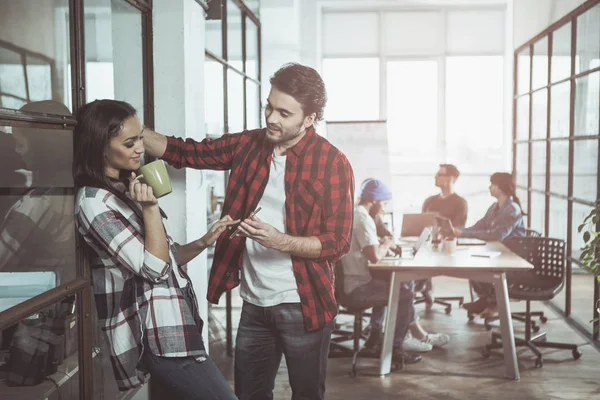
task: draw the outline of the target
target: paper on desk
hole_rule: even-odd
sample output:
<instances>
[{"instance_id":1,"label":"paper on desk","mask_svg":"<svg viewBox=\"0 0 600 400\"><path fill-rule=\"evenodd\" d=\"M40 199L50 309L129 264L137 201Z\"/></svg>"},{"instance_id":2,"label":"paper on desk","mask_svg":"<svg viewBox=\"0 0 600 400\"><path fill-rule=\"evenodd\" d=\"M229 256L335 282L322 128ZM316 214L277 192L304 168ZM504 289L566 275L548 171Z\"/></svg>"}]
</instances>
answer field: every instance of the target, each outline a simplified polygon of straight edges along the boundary
<instances>
[{"instance_id":1,"label":"paper on desk","mask_svg":"<svg viewBox=\"0 0 600 400\"><path fill-rule=\"evenodd\" d=\"M500 256L502 252L498 251L472 251L470 256L477 257L490 258L494 258Z\"/></svg>"}]
</instances>

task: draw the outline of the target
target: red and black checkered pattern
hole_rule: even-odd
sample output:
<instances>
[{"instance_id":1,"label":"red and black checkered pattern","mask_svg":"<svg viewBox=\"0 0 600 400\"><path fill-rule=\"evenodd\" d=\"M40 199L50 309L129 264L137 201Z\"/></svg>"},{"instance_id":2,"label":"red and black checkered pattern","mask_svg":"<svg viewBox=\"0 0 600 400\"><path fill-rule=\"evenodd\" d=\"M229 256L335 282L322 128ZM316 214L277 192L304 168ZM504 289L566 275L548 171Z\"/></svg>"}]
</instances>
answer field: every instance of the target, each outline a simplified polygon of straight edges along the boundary
<instances>
[{"instance_id":1,"label":"red and black checkered pattern","mask_svg":"<svg viewBox=\"0 0 600 400\"><path fill-rule=\"evenodd\" d=\"M353 217L354 182L352 169L347 159L340 151L319 135L311 127L300 141L287 152L285 179L286 203L286 233L298 237L317 237L322 243L322 252L316 260L292 256L293 267L305 321L305 329L309 331L319 329L336 316L337 308L334 293L334 264L349 250ZM201 142L170 137L163 159L177 168L187 167L199 169L231 170L222 213L236 219L244 219L257 207L267 184L274 147L266 137L266 128L234 134L227 134L216 140L205 139ZM217 240L207 299L215 304L225 290L230 290L239 284L245 238L237 236L230 240L227 235L223 235Z\"/></svg>"}]
</instances>

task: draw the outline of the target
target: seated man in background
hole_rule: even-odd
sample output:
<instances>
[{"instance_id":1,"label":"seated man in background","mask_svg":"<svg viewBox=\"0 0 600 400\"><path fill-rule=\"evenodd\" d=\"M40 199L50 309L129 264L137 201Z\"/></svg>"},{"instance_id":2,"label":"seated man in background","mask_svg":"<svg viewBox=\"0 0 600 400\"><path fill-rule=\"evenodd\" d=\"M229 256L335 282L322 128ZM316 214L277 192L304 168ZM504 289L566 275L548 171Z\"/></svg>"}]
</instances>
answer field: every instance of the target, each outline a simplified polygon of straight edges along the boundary
<instances>
[{"instance_id":1,"label":"seated man in background","mask_svg":"<svg viewBox=\"0 0 600 400\"><path fill-rule=\"evenodd\" d=\"M382 182L373 178L365 182L362 186L358 205L355 207L352 240L349 253L342 258L342 268L344 268L344 280L343 284L345 293L355 300L364 303L364 308L369 308L370 304L383 303L387 302L390 286L389 277L372 277L368 266L369 262L376 263L391 250L396 252L401 251L391 236L378 237L377 233L376 220L379 214L383 212L392 195L390 189ZM448 342L448 336L443 334L430 334L423 330L416 317L413 300L412 282L403 283L399 300L394 339L394 355L398 358L402 358L404 363L414 363L420 360L420 356L402 352L411 350L418 351L430 351L433 345L442 345ZM385 307L374 307L371 319L371 331L365 347L375 347L380 341L383 328L383 320ZM405 342L405 338L409 328L412 334L411 343ZM415 346L413 342L418 342L419 346Z\"/></svg>"},{"instance_id":2,"label":"seated man in background","mask_svg":"<svg viewBox=\"0 0 600 400\"><path fill-rule=\"evenodd\" d=\"M449 164L440 164L439 169L435 176L435 186L441 189L441 193L428 197L424 202L422 208L422 213L432 212L449 219L454 227L462 228L466 225L468 206L466 200L454 192L454 186L460 174L456 166ZM432 283L431 279L420 280L415 282L415 291L421 292L425 298L426 309L430 310L433 304L434 300L432 293Z\"/></svg>"}]
</instances>

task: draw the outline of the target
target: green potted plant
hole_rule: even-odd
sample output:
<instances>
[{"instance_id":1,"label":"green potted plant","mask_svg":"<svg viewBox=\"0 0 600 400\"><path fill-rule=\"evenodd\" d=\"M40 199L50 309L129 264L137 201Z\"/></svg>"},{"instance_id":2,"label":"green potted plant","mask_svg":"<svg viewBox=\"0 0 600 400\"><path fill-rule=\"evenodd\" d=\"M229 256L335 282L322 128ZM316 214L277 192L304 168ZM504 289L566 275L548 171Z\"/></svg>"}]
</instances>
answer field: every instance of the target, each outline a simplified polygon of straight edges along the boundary
<instances>
[{"instance_id":1,"label":"green potted plant","mask_svg":"<svg viewBox=\"0 0 600 400\"><path fill-rule=\"evenodd\" d=\"M588 216L584 220L582 224L577 228L579 233L583 232L584 245L580 258L582 268L593 274L600 284L600 233L598 227L598 223L600 220L600 198L594 202L593 208ZM596 305L599 307L598 311L600 314L600 305ZM597 320L593 320L590 322L594 322Z\"/></svg>"},{"instance_id":2,"label":"green potted plant","mask_svg":"<svg viewBox=\"0 0 600 400\"><path fill-rule=\"evenodd\" d=\"M583 232L584 245L580 258L582 264L582 268L593 274L597 277L599 283L600 281L600 233L598 230L598 221L600 221L600 199L595 201L593 209L578 228L579 233Z\"/></svg>"}]
</instances>

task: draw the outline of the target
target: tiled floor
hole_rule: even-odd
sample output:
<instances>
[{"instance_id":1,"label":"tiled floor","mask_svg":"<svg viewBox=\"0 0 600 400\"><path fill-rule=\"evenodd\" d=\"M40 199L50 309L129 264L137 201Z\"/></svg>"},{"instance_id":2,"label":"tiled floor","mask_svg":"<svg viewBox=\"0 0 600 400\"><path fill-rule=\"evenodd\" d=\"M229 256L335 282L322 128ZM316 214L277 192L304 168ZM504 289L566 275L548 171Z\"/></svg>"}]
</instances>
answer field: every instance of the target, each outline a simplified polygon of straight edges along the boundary
<instances>
[{"instance_id":1,"label":"tiled floor","mask_svg":"<svg viewBox=\"0 0 600 400\"><path fill-rule=\"evenodd\" d=\"M360 360L359 375L356 379L349 376L350 359L329 359L327 378L327 400L382 399L566 399L580 400L587 399L600 399L600 353L553 312L539 303L531 308L544 310L550 320L541 327L548 331L548 340L571 342L579 345L583 355L580 360L574 361L570 351L544 349L544 366L540 369L534 368L534 356L527 350L519 348L518 353L521 381L513 381L503 378L504 368L502 354L496 351L489 359L482 358L481 349L490 339L490 334L479 319L468 324L465 311L454 307L451 315L445 315L442 307L437 306L431 314L423 313L423 305L417 305L423 326L429 331L446 332L451 335L451 343L445 348L426 353L420 363L411 365L384 378L364 375L376 372L377 360L369 359ZM225 350L224 307L212 307L210 320L211 353L230 382L233 383L233 359L227 356ZM468 283L463 280L442 277L434 279L437 295L463 294L468 297ZM290 399L291 395L284 361L282 362L275 385L275 399ZM234 310L234 330L237 325L240 310L238 306ZM523 309L523 304L511 303L513 311ZM517 335L522 332L521 324L515 323ZM240 305L239 297L234 296L234 307Z\"/></svg>"}]
</instances>

